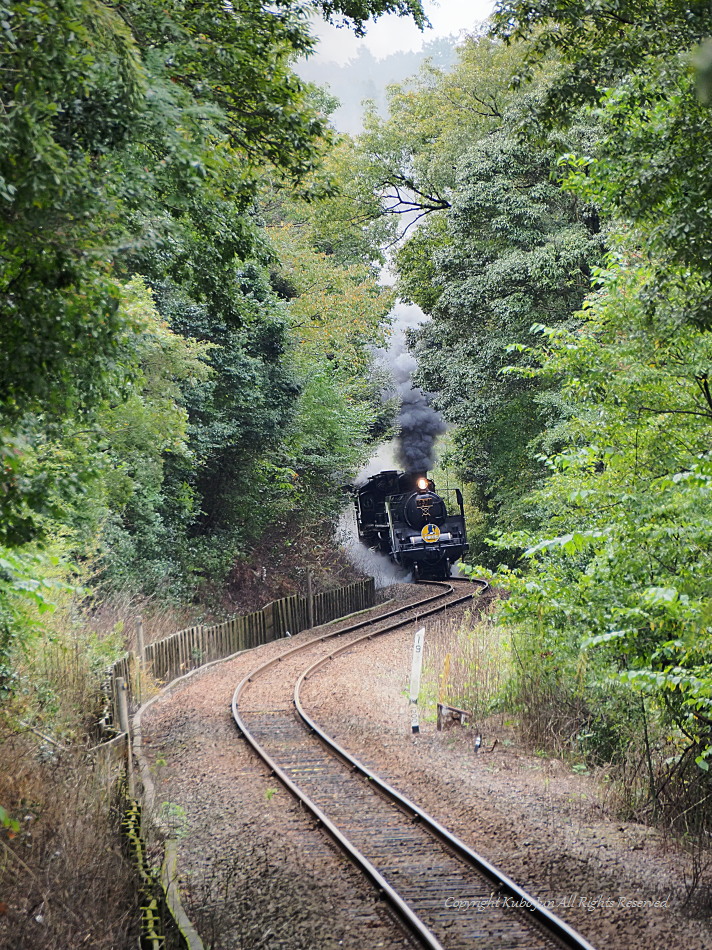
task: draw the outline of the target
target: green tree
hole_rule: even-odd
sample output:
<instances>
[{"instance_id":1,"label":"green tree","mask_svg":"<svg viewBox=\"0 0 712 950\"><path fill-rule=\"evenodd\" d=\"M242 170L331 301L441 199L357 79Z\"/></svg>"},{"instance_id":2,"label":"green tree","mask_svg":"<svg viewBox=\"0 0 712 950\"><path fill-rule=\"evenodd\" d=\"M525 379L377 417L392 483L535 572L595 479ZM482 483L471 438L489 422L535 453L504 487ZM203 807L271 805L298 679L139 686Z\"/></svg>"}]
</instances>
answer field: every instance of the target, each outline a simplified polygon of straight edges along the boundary
<instances>
[{"instance_id":1,"label":"green tree","mask_svg":"<svg viewBox=\"0 0 712 950\"><path fill-rule=\"evenodd\" d=\"M710 134L710 112L698 85L698 65L704 74L704 57L698 44L712 33L712 13L704 3L680 5L666 0L637 5L616 1L600 5L584 3L565 4L501 3L494 19L494 32L508 41L526 39L530 66L539 66L554 49L562 66L538 112L541 118L565 123L571 120L572 110L582 103L597 104L596 119L601 130L595 154L578 154L574 163L581 192L598 203L606 217L638 227L652 265L646 294L652 312L657 298L677 295L678 288L667 285L679 272L667 266L669 260L691 266L707 287L693 280L694 293L684 305L690 320L704 327L712 324L712 245L710 238L712 199L704 145Z\"/></svg>"},{"instance_id":2,"label":"green tree","mask_svg":"<svg viewBox=\"0 0 712 950\"><path fill-rule=\"evenodd\" d=\"M419 362L418 380L454 428L452 458L470 488L473 544L480 559L488 557L485 540L490 531L528 517L519 500L545 472L531 456L530 445L560 411L553 385L546 405L535 399L544 383L503 374L534 323L570 322L587 292L591 265L603 250L599 219L589 197L583 200L562 191L558 155L577 145L591 151L596 125L590 118L567 133L548 132L538 123L524 135L522 127L541 105L549 80L546 73L531 90L515 92L510 85L522 63L523 49L484 38L469 40L459 52L458 64L449 72L426 68L418 79L390 90L391 115L381 122L374 114L356 149L366 155L364 180L372 190L372 205L363 205L364 213L421 218L417 228L408 230L395 255L399 296L420 306L430 318L411 336L410 343Z\"/></svg>"},{"instance_id":3,"label":"green tree","mask_svg":"<svg viewBox=\"0 0 712 950\"><path fill-rule=\"evenodd\" d=\"M483 531L515 523L522 515L519 499L543 473L532 457L530 445L558 412L555 380L546 403L538 397L543 387L534 381L502 372L516 360L516 350L534 323L569 324L587 290L590 265L602 251L595 214L563 192L555 178L556 143L537 149L503 129L490 135L472 149L460 163L460 181L447 222L447 236L429 261L438 295L427 285L424 300L433 318L414 334L415 353L419 361L418 379L427 390L436 393L435 403L455 425L455 459L466 480L475 487L474 501L484 516ZM412 273L409 279L412 297L419 303Z\"/></svg>"},{"instance_id":4,"label":"green tree","mask_svg":"<svg viewBox=\"0 0 712 950\"><path fill-rule=\"evenodd\" d=\"M358 171L348 192L358 201L362 214L403 217L403 229L408 230L415 221L450 208L450 190L455 187L457 162L473 143L501 125L504 109L511 96L509 85L517 55L500 44L483 37L467 40L458 50L457 63L448 71L426 63L417 75L405 83L388 87L388 118L381 119L374 105L366 112L364 133L357 139Z\"/></svg>"},{"instance_id":5,"label":"green tree","mask_svg":"<svg viewBox=\"0 0 712 950\"><path fill-rule=\"evenodd\" d=\"M494 20L498 37L528 41L527 65L531 71L555 52L561 65L536 113L547 126L569 124L581 104L589 104L597 126L596 143L560 157L564 187L597 207L608 233L610 256L574 326L538 326L541 344L519 348L518 378L557 384L561 415L543 437L550 476L523 503L543 527L503 538L500 545L526 550L528 570L510 580L514 593L506 610L532 634L524 673L548 684L548 703L564 717L579 709L580 742L605 758L625 762L641 733L647 804L654 815L662 808L683 829L707 832L710 705L710 490L709 429L712 413L709 383L711 266L709 177L702 144L709 138L709 106L705 99L705 61L697 46L712 30L712 17L707 6L669 3L544 4L501 3ZM533 716L542 698L522 693Z\"/></svg>"},{"instance_id":6,"label":"green tree","mask_svg":"<svg viewBox=\"0 0 712 950\"><path fill-rule=\"evenodd\" d=\"M681 3L676 0L647 0L639 4L626 0L607 0L601 3L588 0L554 0L502 0L497 4L492 20L492 33L508 43L525 43L526 58L516 78L520 81L536 73L536 69L555 55L559 66L558 77L550 88L542 111L564 122L583 104L594 102L626 76L638 70L645 72L650 61L656 58L672 60L710 35L712 20L708 4L700 1Z\"/></svg>"},{"instance_id":7,"label":"green tree","mask_svg":"<svg viewBox=\"0 0 712 950\"><path fill-rule=\"evenodd\" d=\"M119 294L110 272L111 219L115 204L114 190L107 181L107 152L125 140L142 107L146 92L145 74L134 42L118 13L103 3L32 4L19 2L1 7L3 67L0 88L4 108L0 131L0 305L3 315L0 331L0 413L13 424L25 411L47 410L59 415L94 402L110 383L110 361L120 347L123 328L119 313Z\"/></svg>"},{"instance_id":8,"label":"green tree","mask_svg":"<svg viewBox=\"0 0 712 950\"><path fill-rule=\"evenodd\" d=\"M254 0L228 7L214 0L191 4L73 0L61 3L0 3L0 42L2 50L0 141L0 375L0 542L11 548L66 531L87 535L92 524L105 523L104 540L130 539L138 558L160 559L170 550L188 574L202 558L194 539L206 539L211 529L246 533L242 489L266 453L276 448L293 412L299 383L290 362L286 311L267 281L270 254L254 220L254 202L266 179L278 187L313 174L329 143L326 123L313 94L291 72L291 60L313 46L306 9L290 2L267 6ZM367 16L391 12L413 16L422 25L422 9L415 0L312 4L310 8L363 30ZM135 307L133 275L145 278L155 296ZM166 390L162 398L152 384L154 370L163 364L156 378Z\"/></svg>"},{"instance_id":9,"label":"green tree","mask_svg":"<svg viewBox=\"0 0 712 950\"><path fill-rule=\"evenodd\" d=\"M532 348L532 373L563 380L563 399L569 404L565 448L546 459L552 475L529 502L543 512L549 529L507 539L502 543L528 546L529 573L512 584L515 592L507 611L536 631L536 648L564 695L578 689L573 672L581 667L583 653L591 658L585 685L590 706L602 705L601 680L611 676L651 700L651 708L681 731L677 735L705 768L709 752L710 690L710 562L711 476L708 447L712 413L699 373L712 359L712 340L707 333L675 323L678 300L671 298L663 305L670 317L668 333L650 323L641 291L649 277L649 265L632 244L628 254L616 254L598 275L599 289L589 300L578 329L543 330L544 342Z\"/></svg>"}]
</instances>

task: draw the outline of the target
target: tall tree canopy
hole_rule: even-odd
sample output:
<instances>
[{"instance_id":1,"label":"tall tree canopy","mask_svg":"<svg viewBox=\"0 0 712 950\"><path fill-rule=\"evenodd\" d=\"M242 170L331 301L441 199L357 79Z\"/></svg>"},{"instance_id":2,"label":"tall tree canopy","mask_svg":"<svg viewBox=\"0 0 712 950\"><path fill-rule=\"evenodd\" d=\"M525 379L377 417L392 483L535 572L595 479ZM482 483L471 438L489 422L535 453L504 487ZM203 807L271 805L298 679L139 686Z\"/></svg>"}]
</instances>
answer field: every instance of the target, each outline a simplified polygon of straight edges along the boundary
<instances>
[{"instance_id":1,"label":"tall tree canopy","mask_svg":"<svg viewBox=\"0 0 712 950\"><path fill-rule=\"evenodd\" d=\"M544 472L529 449L559 411L553 395L545 406L536 398L550 383L503 374L516 357L515 347L526 344L532 323L568 323L587 293L591 264L599 259L602 248L599 220L590 202L562 191L558 155L579 145L587 149L595 138L595 122L590 119L567 131L546 131L539 122L527 123L542 106L551 77L547 74L527 90L513 90L512 81L521 65L521 50L483 36L466 41L451 72L426 66L418 77L389 89L390 114L384 121L372 111L355 150L361 173L356 186L368 195L358 204L363 213L382 220L403 219L390 232L401 237L394 254L400 296L419 305L431 319L410 336L419 364L417 379L452 426L452 458L470 486L471 541L481 559L489 556L484 540L494 527L504 528L523 515L520 499Z\"/></svg>"},{"instance_id":2,"label":"tall tree canopy","mask_svg":"<svg viewBox=\"0 0 712 950\"><path fill-rule=\"evenodd\" d=\"M469 40L450 74L431 69L390 90L390 116L383 121L373 111L355 148L361 173L352 191L364 216L402 219L407 226L393 230L399 294L421 306L430 318L410 337L422 382L452 426L450 455L466 482L474 558L500 569L496 579L512 589L505 608L516 641L518 662L513 689L538 740L552 737L625 771L633 755L638 776L626 791L638 814L664 815L706 840L712 821L709 807L712 641L709 577L710 471L712 280L712 196L706 143L712 138L710 98L712 15L708 3L504 0L497 5L490 37Z\"/></svg>"},{"instance_id":3,"label":"tall tree canopy","mask_svg":"<svg viewBox=\"0 0 712 950\"><path fill-rule=\"evenodd\" d=\"M0 386L0 563L0 652L13 638L13 597L42 587L36 546L83 559L95 551L104 586L131 586L189 596L199 578L218 578L267 524L314 493L316 511L332 511L336 481L357 461L370 425L362 408L372 397L352 382L361 369L353 365L334 389L345 423L325 418L320 441L329 461L312 482L294 483L298 469L314 467L318 426L321 359L306 359L288 303L273 284L276 258L259 205L288 188L314 201L333 192L328 175L318 171L332 143L322 97L299 80L290 68L295 57L311 51L310 15L314 12L363 33L367 20L391 11L425 23L419 0L375 0L314 3L202 0L195 2L0 1ZM348 335L336 292L315 302L321 323L340 339ZM344 268L368 263L343 250ZM343 278L344 296L367 276ZM369 320L375 326L387 308L375 306Z\"/></svg>"},{"instance_id":4,"label":"tall tree canopy","mask_svg":"<svg viewBox=\"0 0 712 950\"><path fill-rule=\"evenodd\" d=\"M531 346L519 349L519 379L545 379L557 387L562 418L543 435L549 476L523 503L534 517L528 531L500 539L499 546L524 550L529 569L511 577L510 615L532 632L523 672L525 693L535 668L540 683L525 702L533 718L549 719L546 730L558 730L575 704L588 722L577 738L592 755L625 764L637 748L645 777L628 791L635 806L707 838L712 821L709 806L712 640L709 576L710 472L712 280L712 197L706 147L712 128L707 89L712 12L707 4L663 2L632 4L610 0L602 4L502 2L495 13L494 32L507 41L526 41L520 78L532 75L554 55L557 65L535 117L546 128L570 128L583 112L597 124L595 141L561 151L561 186L598 209L609 249L604 266L594 270L593 288L570 326L537 325Z\"/></svg>"}]
</instances>

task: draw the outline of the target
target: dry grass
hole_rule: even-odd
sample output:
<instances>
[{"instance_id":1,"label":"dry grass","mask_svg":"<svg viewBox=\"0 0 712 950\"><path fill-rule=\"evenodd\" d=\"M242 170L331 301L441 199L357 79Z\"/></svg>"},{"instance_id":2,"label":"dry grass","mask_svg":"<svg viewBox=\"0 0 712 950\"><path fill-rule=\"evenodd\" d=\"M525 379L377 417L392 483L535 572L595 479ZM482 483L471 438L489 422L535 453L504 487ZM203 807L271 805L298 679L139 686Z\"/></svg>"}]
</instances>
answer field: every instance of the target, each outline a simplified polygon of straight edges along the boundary
<instances>
[{"instance_id":1,"label":"dry grass","mask_svg":"<svg viewBox=\"0 0 712 950\"><path fill-rule=\"evenodd\" d=\"M507 680L510 660L508 634L495 623L491 612L478 617L468 611L459 623L440 619L429 628L426 637L424 664L424 689L428 701L434 704L438 700L467 710L475 722L483 720L493 712Z\"/></svg>"},{"instance_id":2,"label":"dry grass","mask_svg":"<svg viewBox=\"0 0 712 950\"><path fill-rule=\"evenodd\" d=\"M137 945L139 916L133 870L123 854L116 803L106 779L95 772L95 757L88 749L98 741L94 727L101 708L97 687L103 671L124 649L120 630L97 631L83 621L75 604L62 604L54 614L40 616L35 624L36 634L17 658L18 683L15 694L0 703L0 803L13 821L8 827L0 827L0 950L73 950L86 947L95 950L117 950Z\"/></svg>"},{"instance_id":3,"label":"dry grass","mask_svg":"<svg viewBox=\"0 0 712 950\"><path fill-rule=\"evenodd\" d=\"M138 920L133 873L119 846L118 819L109 801L109 792L94 776L86 753L62 751L29 733L19 734L6 724L0 727L0 754L4 766L0 778L0 800L16 824L11 828L0 831L0 950L67 950L85 947L95 950L111 950L136 945Z\"/></svg>"},{"instance_id":4,"label":"dry grass","mask_svg":"<svg viewBox=\"0 0 712 950\"><path fill-rule=\"evenodd\" d=\"M111 637L117 634L121 636L125 649L136 650L136 631L138 619L143 618L144 638L146 644L163 639L178 631L199 623L210 623L223 621L223 616L217 617L210 614L203 608L185 606L183 607L161 604L154 599L128 594L113 595L85 615L84 624L102 638Z\"/></svg>"}]
</instances>

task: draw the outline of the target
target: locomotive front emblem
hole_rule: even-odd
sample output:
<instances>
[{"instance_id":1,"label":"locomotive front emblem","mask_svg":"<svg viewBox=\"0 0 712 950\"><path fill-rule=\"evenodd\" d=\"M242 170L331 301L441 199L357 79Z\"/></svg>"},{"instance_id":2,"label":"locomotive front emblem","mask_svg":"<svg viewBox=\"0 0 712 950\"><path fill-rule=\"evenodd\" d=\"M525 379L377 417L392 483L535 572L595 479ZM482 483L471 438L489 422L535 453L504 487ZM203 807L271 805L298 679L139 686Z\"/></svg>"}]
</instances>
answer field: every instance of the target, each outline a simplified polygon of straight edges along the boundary
<instances>
[{"instance_id":1,"label":"locomotive front emblem","mask_svg":"<svg viewBox=\"0 0 712 950\"><path fill-rule=\"evenodd\" d=\"M424 520L427 520L430 516L431 509L433 505L433 501L431 497L427 496L423 498L416 498L416 504Z\"/></svg>"},{"instance_id":2,"label":"locomotive front emblem","mask_svg":"<svg viewBox=\"0 0 712 950\"><path fill-rule=\"evenodd\" d=\"M431 543L439 540L440 532L438 525L430 523L424 526L421 532L421 536L425 542Z\"/></svg>"}]
</instances>

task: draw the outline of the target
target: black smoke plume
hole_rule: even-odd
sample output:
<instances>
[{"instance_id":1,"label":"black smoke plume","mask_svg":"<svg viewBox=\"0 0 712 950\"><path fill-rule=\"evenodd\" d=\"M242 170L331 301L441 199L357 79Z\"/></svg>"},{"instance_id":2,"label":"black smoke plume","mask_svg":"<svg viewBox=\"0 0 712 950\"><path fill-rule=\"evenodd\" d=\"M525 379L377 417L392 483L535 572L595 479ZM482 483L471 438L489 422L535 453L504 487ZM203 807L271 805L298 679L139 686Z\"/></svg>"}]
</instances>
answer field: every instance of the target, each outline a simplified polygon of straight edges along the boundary
<instances>
[{"instance_id":1,"label":"black smoke plume","mask_svg":"<svg viewBox=\"0 0 712 950\"><path fill-rule=\"evenodd\" d=\"M393 358L390 365L400 403L398 422L400 431L397 437L396 455L399 463L406 472L423 473L430 471L435 464L435 444L438 436L446 431L446 424L442 416L431 406L429 396L412 383L412 375L418 367L415 358L406 351L404 343L401 352Z\"/></svg>"}]
</instances>

